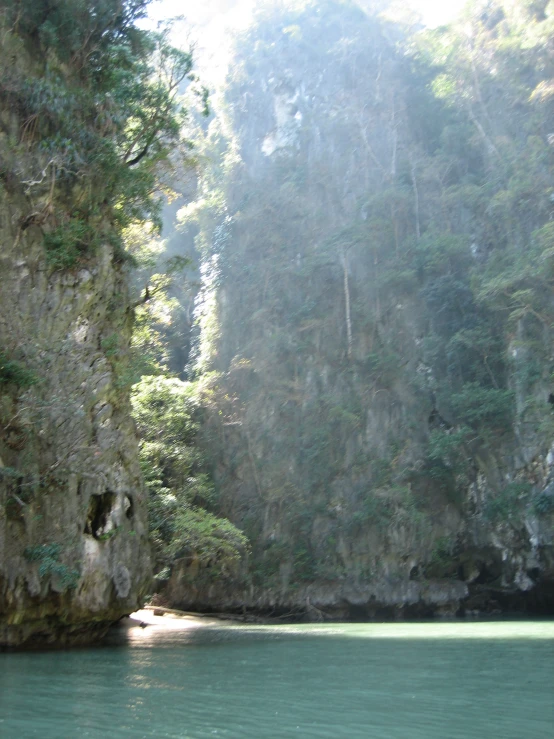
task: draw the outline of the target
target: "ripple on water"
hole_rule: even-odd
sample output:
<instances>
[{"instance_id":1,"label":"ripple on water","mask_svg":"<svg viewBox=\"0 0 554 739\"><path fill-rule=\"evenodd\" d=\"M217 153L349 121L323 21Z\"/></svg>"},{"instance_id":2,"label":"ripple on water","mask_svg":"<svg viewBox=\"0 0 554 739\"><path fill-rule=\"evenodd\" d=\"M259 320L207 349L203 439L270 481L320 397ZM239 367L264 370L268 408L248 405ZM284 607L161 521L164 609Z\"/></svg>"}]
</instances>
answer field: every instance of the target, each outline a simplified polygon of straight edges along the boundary
<instances>
[{"instance_id":1,"label":"ripple on water","mask_svg":"<svg viewBox=\"0 0 554 739\"><path fill-rule=\"evenodd\" d=\"M0 736L4 739L81 739L116 739L160 737L183 739L222 737L229 739L279 739L287 737L367 739L547 739L554 735L554 622L504 622L389 624L346 624L261 626L211 625L196 629L166 628L157 625L132 629L100 649L0 655Z\"/></svg>"}]
</instances>

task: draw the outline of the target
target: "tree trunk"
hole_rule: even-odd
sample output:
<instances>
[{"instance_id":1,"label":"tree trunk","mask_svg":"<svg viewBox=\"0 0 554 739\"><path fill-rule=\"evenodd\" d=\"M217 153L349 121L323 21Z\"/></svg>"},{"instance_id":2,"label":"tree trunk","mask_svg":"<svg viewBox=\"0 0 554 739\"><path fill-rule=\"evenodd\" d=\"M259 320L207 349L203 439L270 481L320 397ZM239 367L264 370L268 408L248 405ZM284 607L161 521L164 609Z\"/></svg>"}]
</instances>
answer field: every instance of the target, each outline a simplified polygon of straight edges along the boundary
<instances>
[{"instance_id":1,"label":"tree trunk","mask_svg":"<svg viewBox=\"0 0 554 739\"><path fill-rule=\"evenodd\" d=\"M345 315L347 339L347 355L350 359L352 355L352 347L353 343L352 332L351 309L350 294L348 274L347 266L346 251L343 251L342 256L343 276L343 280L345 304Z\"/></svg>"}]
</instances>

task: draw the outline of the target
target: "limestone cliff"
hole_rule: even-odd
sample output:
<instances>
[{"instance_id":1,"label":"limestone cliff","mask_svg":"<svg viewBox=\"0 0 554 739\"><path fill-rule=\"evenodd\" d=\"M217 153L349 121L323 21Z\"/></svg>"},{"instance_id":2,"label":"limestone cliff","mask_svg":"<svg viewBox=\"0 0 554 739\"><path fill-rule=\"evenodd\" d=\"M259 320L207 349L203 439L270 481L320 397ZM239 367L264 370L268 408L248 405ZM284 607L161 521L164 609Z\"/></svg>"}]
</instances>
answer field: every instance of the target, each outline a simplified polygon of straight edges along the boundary
<instances>
[{"instance_id":1,"label":"limestone cliff","mask_svg":"<svg viewBox=\"0 0 554 739\"><path fill-rule=\"evenodd\" d=\"M151 74L145 60L152 47L132 24L145 3L25 3L5 3L0 14L0 55L3 70L0 85L0 646L69 645L92 641L103 634L109 625L141 604L151 579L145 497L140 471L136 436L129 410L130 371L127 359L133 319L121 235L123 227L139 216L147 219L156 180L146 156L137 165L133 145L143 149L139 134L126 139L129 117L143 106ZM156 129L147 134L155 147ZM125 196L125 187L133 189L132 199Z\"/></svg>"},{"instance_id":2,"label":"limestone cliff","mask_svg":"<svg viewBox=\"0 0 554 739\"><path fill-rule=\"evenodd\" d=\"M553 72L548 17L528 17L523 25L518 10L499 2L496 15L477 4L471 20L473 44L468 48L466 26L406 42L398 28L366 15L352 5L331 2L264 16L240 43L227 84L222 127L229 140L220 173L206 183L213 189L198 206L199 245L211 276L205 290L201 361L215 371L204 434L219 486L221 511L248 534L253 553L233 582L216 582L186 559L176 565L165 594L180 606L346 617L455 613L518 609L551 612L554 605L554 430L552 420L552 238L553 147L548 123L551 97L540 94ZM210 142L221 150L222 134L213 126Z\"/></svg>"},{"instance_id":3,"label":"limestone cliff","mask_svg":"<svg viewBox=\"0 0 554 739\"><path fill-rule=\"evenodd\" d=\"M125 274L113 261L113 249L104 243L95 256L68 273L51 271L45 263L43 233L38 226L24 223L30 217L24 202L2 188L0 208L0 337L2 356L0 459L0 645L37 644L73 644L92 640L120 617L138 608L149 584L149 550L143 487L137 457L137 446L125 391L120 388L114 368L114 356L129 339L131 326ZM28 387L17 387L25 371Z\"/></svg>"}]
</instances>

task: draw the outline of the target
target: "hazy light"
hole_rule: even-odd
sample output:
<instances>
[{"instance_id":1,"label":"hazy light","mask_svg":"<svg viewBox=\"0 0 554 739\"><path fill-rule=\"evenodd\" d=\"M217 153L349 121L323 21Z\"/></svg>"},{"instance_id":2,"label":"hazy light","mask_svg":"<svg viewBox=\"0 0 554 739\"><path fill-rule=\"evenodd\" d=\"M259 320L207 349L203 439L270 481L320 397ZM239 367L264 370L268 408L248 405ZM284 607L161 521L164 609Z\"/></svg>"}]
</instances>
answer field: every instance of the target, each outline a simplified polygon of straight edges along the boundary
<instances>
[{"instance_id":1,"label":"hazy light","mask_svg":"<svg viewBox=\"0 0 554 739\"><path fill-rule=\"evenodd\" d=\"M214 26L218 26L224 23L231 23L235 25L243 25L250 17L252 7L257 4L255 0L205 0L199 3L183 3L183 0L153 0L148 8L148 16L152 23L166 20L177 17L183 17L190 25L199 29Z\"/></svg>"},{"instance_id":2,"label":"hazy light","mask_svg":"<svg viewBox=\"0 0 554 739\"><path fill-rule=\"evenodd\" d=\"M238 16L249 17L252 7L261 4L255 0L238 0L234 2L227 0L206 0L198 4L185 3L181 0L154 0L149 8L149 17L155 22L182 15L194 25L204 25L219 21L224 16L226 21L237 20L242 25ZM466 3L466 0L407 0L398 4L413 8L421 13L424 23L429 26L434 27L448 22L458 15L460 11Z\"/></svg>"},{"instance_id":3,"label":"hazy light","mask_svg":"<svg viewBox=\"0 0 554 739\"><path fill-rule=\"evenodd\" d=\"M439 26L449 22L457 16L466 3L466 0L411 0L410 4L421 13L425 25L432 27Z\"/></svg>"},{"instance_id":4,"label":"hazy light","mask_svg":"<svg viewBox=\"0 0 554 739\"><path fill-rule=\"evenodd\" d=\"M180 47L194 47L195 68L201 75L203 82L217 87L224 79L231 42L237 31L248 26L256 0L206 0L196 3L185 3L181 0L153 0L148 9L148 20L143 21L141 25L150 28L155 27L157 23L182 17L184 22L174 24L171 42Z\"/></svg>"},{"instance_id":5,"label":"hazy light","mask_svg":"<svg viewBox=\"0 0 554 739\"><path fill-rule=\"evenodd\" d=\"M238 30L247 27L252 16L252 10L261 5L271 5L272 0L205 0L195 3L178 0L152 0L148 10L148 19L141 23L142 27L155 28L157 23L183 16L184 23L175 24L172 41L176 46L189 47L192 41L196 49L195 56L195 66L206 83L218 86L224 77L230 46ZM468 0L391 0L393 8L411 10L416 12L426 26L433 28L449 22L458 15Z\"/></svg>"}]
</instances>

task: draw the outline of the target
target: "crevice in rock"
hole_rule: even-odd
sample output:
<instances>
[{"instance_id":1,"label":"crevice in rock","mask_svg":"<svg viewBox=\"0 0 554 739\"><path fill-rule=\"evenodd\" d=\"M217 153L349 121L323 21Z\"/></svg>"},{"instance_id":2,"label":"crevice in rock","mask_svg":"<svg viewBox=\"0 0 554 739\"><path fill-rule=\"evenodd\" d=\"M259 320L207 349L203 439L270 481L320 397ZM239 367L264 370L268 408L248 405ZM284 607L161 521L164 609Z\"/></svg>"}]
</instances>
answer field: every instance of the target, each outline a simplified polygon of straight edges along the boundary
<instances>
[{"instance_id":1,"label":"crevice in rock","mask_svg":"<svg viewBox=\"0 0 554 739\"><path fill-rule=\"evenodd\" d=\"M500 578L502 573L501 566L497 563L482 563L479 568L481 573L473 580L476 585L489 585L495 582Z\"/></svg>"},{"instance_id":2,"label":"crevice in rock","mask_svg":"<svg viewBox=\"0 0 554 739\"><path fill-rule=\"evenodd\" d=\"M108 490L106 493L91 496L84 529L84 533L92 536L97 540L103 534L108 521L116 499L116 495Z\"/></svg>"},{"instance_id":3,"label":"crevice in rock","mask_svg":"<svg viewBox=\"0 0 554 739\"><path fill-rule=\"evenodd\" d=\"M434 429L439 429L444 431L448 430L452 427L439 413L436 408L433 408L429 416L428 421L429 428Z\"/></svg>"}]
</instances>

